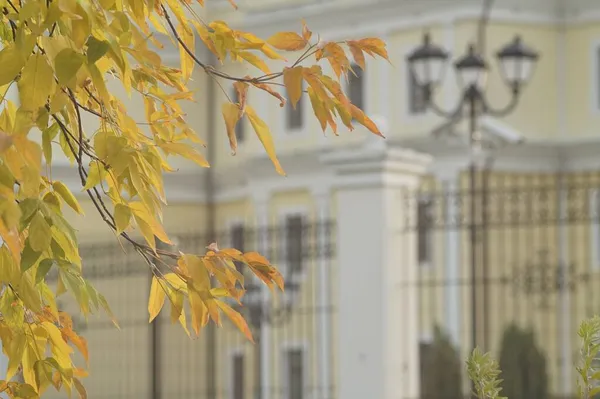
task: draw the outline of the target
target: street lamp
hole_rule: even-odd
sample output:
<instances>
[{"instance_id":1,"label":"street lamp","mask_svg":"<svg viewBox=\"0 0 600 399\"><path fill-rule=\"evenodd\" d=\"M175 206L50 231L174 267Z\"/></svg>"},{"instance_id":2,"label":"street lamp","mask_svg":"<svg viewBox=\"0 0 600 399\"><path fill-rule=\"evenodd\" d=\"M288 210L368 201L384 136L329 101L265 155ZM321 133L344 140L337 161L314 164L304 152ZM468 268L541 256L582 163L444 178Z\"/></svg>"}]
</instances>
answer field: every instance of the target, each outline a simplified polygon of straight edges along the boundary
<instances>
[{"instance_id":1,"label":"street lamp","mask_svg":"<svg viewBox=\"0 0 600 399\"><path fill-rule=\"evenodd\" d=\"M523 87L529 82L539 56L536 52L525 45L519 36L495 53L503 80L510 90L511 96L510 100L504 108L494 109L487 100L485 92L489 68L488 62L473 44L468 45L466 54L455 61L454 66L461 91L456 107L452 110L444 110L435 103L433 96L443 81L449 55L447 51L433 43L429 34L425 34L421 45L407 56L407 62L416 82L423 91L426 106L439 116L449 120L449 125L454 125L464 118L468 118L468 141L471 152L470 179L470 227L471 261L472 341L473 347L477 346L477 299L476 278L478 256L476 246L477 234L475 196L476 175L478 160L484 147L494 147L495 140L487 141L477 130L477 119L484 115L499 117L509 115L517 105ZM486 223L486 213L484 209L481 215L482 224ZM486 197L482 194L482 209L486 206ZM485 286L485 262L483 270ZM484 309L486 294L484 285ZM482 257L485 261L485 247ZM504 138L504 141L517 141ZM482 191L485 195L485 186Z\"/></svg>"}]
</instances>

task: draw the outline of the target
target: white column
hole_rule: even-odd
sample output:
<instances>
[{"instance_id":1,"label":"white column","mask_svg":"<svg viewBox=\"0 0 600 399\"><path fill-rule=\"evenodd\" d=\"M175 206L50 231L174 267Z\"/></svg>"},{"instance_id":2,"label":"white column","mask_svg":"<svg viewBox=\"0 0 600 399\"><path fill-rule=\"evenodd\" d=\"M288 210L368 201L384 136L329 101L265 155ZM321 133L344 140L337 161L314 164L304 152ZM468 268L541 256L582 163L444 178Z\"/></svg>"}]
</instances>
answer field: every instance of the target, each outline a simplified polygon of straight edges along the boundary
<instances>
[{"instance_id":1,"label":"white column","mask_svg":"<svg viewBox=\"0 0 600 399\"><path fill-rule=\"evenodd\" d=\"M318 273L318 310L318 319L315 326L317 330L316 335L318 338L318 356L317 360L318 364L318 398L323 399L330 399L333 394L330 390L332 389L331 370L331 358L332 354L331 345L331 321L332 313L328 310L332 304L331 298L330 259L323 251L328 246L327 227L326 222L328 221L331 198L329 189L322 189L314 193L316 200L316 219L318 223L319 229L317 233L318 241L319 255L317 263Z\"/></svg>"},{"instance_id":2,"label":"white column","mask_svg":"<svg viewBox=\"0 0 600 399\"><path fill-rule=\"evenodd\" d=\"M412 151L387 148L385 139L370 140L371 145L325 154L323 161L336 169L337 207L337 257L339 264L339 279L337 355L339 397L345 399L400 399L419 397L419 370L418 299L416 285L417 261L415 234L403 232L404 216L416 216L416 206L408 208L402 200L403 189L416 187L429 161L429 157Z\"/></svg>"},{"instance_id":3,"label":"white column","mask_svg":"<svg viewBox=\"0 0 600 399\"><path fill-rule=\"evenodd\" d=\"M261 325L259 342L261 355L261 399L269 399L271 384L271 378L272 368L270 367L271 359L271 326L267 323L262 322ZM267 257L270 255L266 252L269 248L268 240L272 238L268 234L270 224L269 209L269 195L262 192L257 192L253 199L255 207L257 228L260 235L258 238L258 252ZM268 303L269 299L269 294L267 286L261 283L262 289L262 297L263 303Z\"/></svg>"},{"instance_id":4,"label":"white column","mask_svg":"<svg viewBox=\"0 0 600 399\"><path fill-rule=\"evenodd\" d=\"M445 228L443 231L445 247L443 252L444 266L444 278L447 283L444 290L444 303L445 329L455 347L458 349L461 343L460 326L461 315L460 298L460 280L461 276L460 263L460 227L458 219L460 205L458 201L459 189L458 184L461 170L461 166L457 165L452 165L442 162L435 169L435 175L442 185L442 198L444 201L444 208L445 220L443 221Z\"/></svg>"}]
</instances>

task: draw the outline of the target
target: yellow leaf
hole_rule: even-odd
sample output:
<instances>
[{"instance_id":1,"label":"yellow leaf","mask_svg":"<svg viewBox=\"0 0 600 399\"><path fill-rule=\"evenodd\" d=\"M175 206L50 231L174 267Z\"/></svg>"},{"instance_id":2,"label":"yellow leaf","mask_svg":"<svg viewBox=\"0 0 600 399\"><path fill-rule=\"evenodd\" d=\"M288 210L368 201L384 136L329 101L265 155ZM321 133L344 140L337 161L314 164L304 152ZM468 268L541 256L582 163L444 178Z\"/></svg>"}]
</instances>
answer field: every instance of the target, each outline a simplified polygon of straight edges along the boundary
<instances>
[{"instance_id":1,"label":"yellow leaf","mask_svg":"<svg viewBox=\"0 0 600 399\"><path fill-rule=\"evenodd\" d=\"M195 62L187 52L183 46L179 43L179 51L180 55L181 65L182 74L184 81L188 81L192 74ZM184 25L179 25L177 29L179 35L183 42L187 47L193 51L195 48L195 44L194 35L191 29Z\"/></svg>"},{"instance_id":2,"label":"yellow leaf","mask_svg":"<svg viewBox=\"0 0 600 399\"><path fill-rule=\"evenodd\" d=\"M218 306L229 318L236 326L241 331L242 331L251 342L254 343L253 337L251 332L247 324L242 315L225 303L221 301L217 300L216 302Z\"/></svg>"},{"instance_id":3,"label":"yellow leaf","mask_svg":"<svg viewBox=\"0 0 600 399\"><path fill-rule=\"evenodd\" d=\"M322 130L325 131L327 124L328 116L328 112L323 101L318 98L313 88L309 87L307 90L311 103L314 113L320 123Z\"/></svg>"},{"instance_id":4,"label":"yellow leaf","mask_svg":"<svg viewBox=\"0 0 600 399\"><path fill-rule=\"evenodd\" d=\"M151 234L156 236L163 242L167 244L172 244L171 240L168 237L161 224L157 221L155 217L149 213L142 203L138 202L130 202L129 206L132 211L138 225L142 222L150 228ZM152 237L152 245L154 245L154 240Z\"/></svg>"},{"instance_id":5,"label":"yellow leaf","mask_svg":"<svg viewBox=\"0 0 600 399\"><path fill-rule=\"evenodd\" d=\"M97 66L97 64L89 64L87 65L93 84L101 98L104 102L106 104L110 103L110 96L108 92L104 78Z\"/></svg>"},{"instance_id":6,"label":"yellow leaf","mask_svg":"<svg viewBox=\"0 0 600 399\"><path fill-rule=\"evenodd\" d=\"M208 167L210 166L205 158L198 152L190 146L182 143L175 143L171 142L169 143L161 143L160 147L168 154L173 153L183 156L183 157L191 160L197 164L202 167Z\"/></svg>"},{"instance_id":7,"label":"yellow leaf","mask_svg":"<svg viewBox=\"0 0 600 399\"><path fill-rule=\"evenodd\" d=\"M302 94L303 72L303 67L298 66L293 68L285 68L283 72L283 78L285 87L286 87L288 98L293 108L295 109L297 104L300 99Z\"/></svg>"},{"instance_id":8,"label":"yellow leaf","mask_svg":"<svg viewBox=\"0 0 600 399\"><path fill-rule=\"evenodd\" d=\"M53 71L45 55L38 53L30 57L21 74L18 84L20 98L21 108L26 111L36 111L47 103L48 97L54 93L55 86L54 75Z\"/></svg>"},{"instance_id":9,"label":"yellow leaf","mask_svg":"<svg viewBox=\"0 0 600 399\"><path fill-rule=\"evenodd\" d=\"M3 65L0 69L0 86L6 85L15 79L25 64L26 60L25 58L19 49L13 45L9 45L0 51L0 65Z\"/></svg>"},{"instance_id":10,"label":"yellow leaf","mask_svg":"<svg viewBox=\"0 0 600 399\"><path fill-rule=\"evenodd\" d=\"M132 214L130 209L127 205L123 204L116 204L115 209L114 216L116 224L117 231L118 235L128 228L130 224Z\"/></svg>"},{"instance_id":11,"label":"yellow leaf","mask_svg":"<svg viewBox=\"0 0 600 399\"><path fill-rule=\"evenodd\" d=\"M151 322L157 317L161 310L164 304L166 298L165 291L164 287L162 287L161 283L156 276L153 276L151 285L149 298L148 305L149 318L149 322Z\"/></svg>"},{"instance_id":12,"label":"yellow leaf","mask_svg":"<svg viewBox=\"0 0 600 399\"><path fill-rule=\"evenodd\" d=\"M17 332L13 338L10 342L9 346L5 349L7 353L9 359L8 363L8 367L5 378L8 380L12 379L16 373L23 357L27 343L27 338L25 334Z\"/></svg>"},{"instance_id":13,"label":"yellow leaf","mask_svg":"<svg viewBox=\"0 0 600 399\"><path fill-rule=\"evenodd\" d=\"M246 51L239 51L238 55L252 65L256 67L266 74L270 74L271 72L269 68L266 64L261 58L254 54Z\"/></svg>"},{"instance_id":14,"label":"yellow leaf","mask_svg":"<svg viewBox=\"0 0 600 399\"><path fill-rule=\"evenodd\" d=\"M77 73L82 66L85 60L84 56L70 48L67 48L60 51L56 56L54 61L56 74L59 83L74 89Z\"/></svg>"},{"instance_id":15,"label":"yellow leaf","mask_svg":"<svg viewBox=\"0 0 600 399\"><path fill-rule=\"evenodd\" d=\"M50 227L41 213L37 212L30 224L29 229L29 235L28 239L32 249L37 252L41 252L47 249L50 245L52 238Z\"/></svg>"},{"instance_id":16,"label":"yellow leaf","mask_svg":"<svg viewBox=\"0 0 600 399\"><path fill-rule=\"evenodd\" d=\"M103 180L106 173L103 166L96 161L92 161L89 168L85 186L83 188L84 191L89 190L99 184Z\"/></svg>"},{"instance_id":17,"label":"yellow leaf","mask_svg":"<svg viewBox=\"0 0 600 399\"><path fill-rule=\"evenodd\" d=\"M6 132L0 131L0 154L4 153L7 149L11 147L13 143L12 136L5 133Z\"/></svg>"},{"instance_id":18,"label":"yellow leaf","mask_svg":"<svg viewBox=\"0 0 600 399\"><path fill-rule=\"evenodd\" d=\"M276 155L273 140L268 126L263 120L259 118L252 107L247 105L246 108L246 113L257 135L264 147L269 157L273 163L277 172L282 175L286 175L282 168Z\"/></svg>"},{"instance_id":19,"label":"yellow leaf","mask_svg":"<svg viewBox=\"0 0 600 399\"><path fill-rule=\"evenodd\" d=\"M198 292L194 289L190 289L189 294L189 298L192 315L192 327L198 336L201 328L207 324L208 320L208 309L202 300Z\"/></svg>"},{"instance_id":20,"label":"yellow leaf","mask_svg":"<svg viewBox=\"0 0 600 399\"><path fill-rule=\"evenodd\" d=\"M306 47L307 41L301 36L294 32L279 32L272 36L266 42L271 45L277 49L287 51L294 51L301 50Z\"/></svg>"},{"instance_id":21,"label":"yellow leaf","mask_svg":"<svg viewBox=\"0 0 600 399\"><path fill-rule=\"evenodd\" d=\"M84 214L83 210L75 197L72 193L64 183L60 181L54 181L53 184L53 188L72 209L79 214L82 215Z\"/></svg>"},{"instance_id":22,"label":"yellow leaf","mask_svg":"<svg viewBox=\"0 0 600 399\"><path fill-rule=\"evenodd\" d=\"M235 127L238 122L240 118L240 111L237 105L229 102L225 102L222 107L222 113L224 118L230 145L233 154L235 155L237 148L237 140L235 132Z\"/></svg>"}]
</instances>

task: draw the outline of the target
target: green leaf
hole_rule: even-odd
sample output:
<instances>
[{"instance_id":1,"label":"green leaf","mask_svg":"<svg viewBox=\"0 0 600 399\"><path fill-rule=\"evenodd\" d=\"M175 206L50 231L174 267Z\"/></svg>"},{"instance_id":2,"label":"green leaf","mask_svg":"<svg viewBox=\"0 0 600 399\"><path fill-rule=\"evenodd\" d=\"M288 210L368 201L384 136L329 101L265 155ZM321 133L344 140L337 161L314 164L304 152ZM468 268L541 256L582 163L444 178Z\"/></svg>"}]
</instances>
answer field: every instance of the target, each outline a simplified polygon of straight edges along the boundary
<instances>
[{"instance_id":1,"label":"green leaf","mask_svg":"<svg viewBox=\"0 0 600 399\"><path fill-rule=\"evenodd\" d=\"M131 219L132 214L130 209L127 205L121 204L117 204L115 207L115 219L117 230L118 235L125 230L129 226Z\"/></svg>"},{"instance_id":2,"label":"green leaf","mask_svg":"<svg viewBox=\"0 0 600 399\"><path fill-rule=\"evenodd\" d=\"M55 60L55 65L56 75L60 83L72 89L76 81L76 74L82 66L85 60L83 55L70 48L66 48L57 54Z\"/></svg>"},{"instance_id":3,"label":"green leaf","mask_svg":"<svg viewBox=\"0 0 600 399\"><path fill-rule=\"evenodd\" d=\"M70 291L77 301L81 309L84 314L89 313L89 296L85 287L85 283L81 276L77 272L74 266L70 265L71 266L61 266L59 273L59 276L66 289Z\"/></svg>"},{"instance_id":4,"label":"green leaf","mask_svg":"<svg viewBox=\"0 0 600 399\"><path fill-rule=\"evenodd\" d=\"M33 266L34 266L40 257L42 253L34 250L33 250L30 244L30 240L27 238L21 257L21 271L24 272L28 270Z\"/></svg>"},{"instance_id":5,"label":"green leaf","mask_svg":"<svg viewBox=\"0 0 600 399\"><path fill-rule=\"evenodd\" d=\"M29 224L31 219L35 213L39 208L39 199L35 198L29 198L22 200L19 204L21 211L21 223L22 229Z\"/></svg>"},{"instance_id":6,"label":"green leaf","mask_svg":"<svg viewBox=\"0 0 600 399\"><path fill-rule=\"evenodd\" d=\"M38 53L30 57L21 74L18 84L19 92L20 96L21 108L26 111L36 111L45 105L49 96L53 94L55 86L54 75L53 71L45 55Z\"/></svg>"},{"instance_id":7,"label":"green leaf","mask_svg":"<svg viewBox=\"0 0 600 399\"><path fill-rule=\"evenodd\" d=\"M9 45L11 46L6 47L0 51L0 65L2 66L0 69L0 86L4 86L14 80L21 70L25 64L26 60L20 51L13 45Z\"/></svg>"},{"instance_id":8,"label":"green leaf","mask_svg":"<svg viewBox=\"0 0 600 399\"><path fill-rule=\"evenodd\" d=\"M29 235L28 239L33 250L39 252L46 250L50 245L52 237L50 227L48 223L42 214L38 212L33 218L30 224L29 229Z\"/></svg>"},{"instance_id":9,"label":"green leaf","mask_svg":"<svg viewBox=\"0 0 600 399\"><path fill-rule=\"evenodd\" d=\"M88 64L93 64L107 53L110 47L110 45L107 41L103 40L101 41L97 39L93 36L90 36L87 41L88 50L87 51L87 60Z\"/></svg>"},{"instance_id":10,"label":"green leaf","mask_svg":"<svg viewBox=\"0 0 600 399\"><path fill-rule=\"evenodd\" d=\"M38 267L35 280L36 284L39 284L45 277L54 263L55 262L51 259L43 259L38 266Z\"/></svg>"}]
</instances>

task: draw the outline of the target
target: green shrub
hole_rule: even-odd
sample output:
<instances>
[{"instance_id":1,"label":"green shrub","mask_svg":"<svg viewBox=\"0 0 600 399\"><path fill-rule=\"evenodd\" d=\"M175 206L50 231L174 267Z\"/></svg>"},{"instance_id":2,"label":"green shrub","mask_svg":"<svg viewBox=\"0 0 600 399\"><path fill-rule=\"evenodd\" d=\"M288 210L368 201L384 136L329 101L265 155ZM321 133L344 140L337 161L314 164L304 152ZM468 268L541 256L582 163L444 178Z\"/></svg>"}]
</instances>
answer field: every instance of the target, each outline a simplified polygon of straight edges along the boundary
<instances>
[{"instance_id":1,"label":"green shrub","mask_svg":"<svg viewBox=\"0 0 600 399\"><path fill-rule=\"evenodd\" d=\"M548 379L546 367L546 360L543 353L536 344L534 335L532 331L522 329L515 325L511 325L505 331L502 339L499 366L502 371L501 375L502 381L501 386L504 394L511 399L547 399L548 395Z\"/></svg>"},{"instance_id":2,"label":"green shrub","mask_svg":"<svg viewBox=\"0 0 600 399\"><path fill-rule=\"evenodd\" d=\"M426 399L463 399L461 371L462 371L462 363L459 354L450 341L450 339L441 331L439 327L435 327L433 341L429 344L422 344L420 348L421 380L421 398Z\"/></svg>"}]
</instances>

